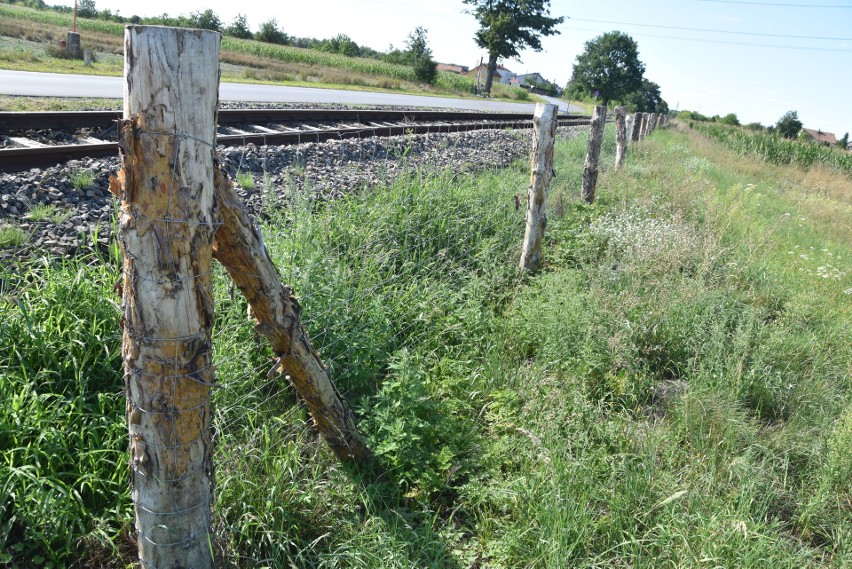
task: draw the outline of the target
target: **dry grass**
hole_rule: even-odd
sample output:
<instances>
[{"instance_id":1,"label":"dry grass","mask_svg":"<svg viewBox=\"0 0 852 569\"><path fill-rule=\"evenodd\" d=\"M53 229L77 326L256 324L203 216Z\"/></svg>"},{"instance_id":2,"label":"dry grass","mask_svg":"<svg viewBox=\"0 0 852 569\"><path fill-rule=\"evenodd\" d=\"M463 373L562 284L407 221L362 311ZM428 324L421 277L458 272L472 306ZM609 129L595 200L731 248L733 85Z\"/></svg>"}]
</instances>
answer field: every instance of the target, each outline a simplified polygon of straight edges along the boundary
<instances>
[{"instance_id":1,"label":"dry grass","mask_svg":"<svg viewBox=\"0 0 852 569\"><path fill-rule=\"evenodd\" d=\"M68 30L60 26L52 26L44 23L24 22L20 20L0 20L0 36L16 37L30 41L48 43L54 45L67 38ZM118 54L123 54L123 38L87 30L85 34L85 47L92 50Z\"/></svg>"},{"instance_id":2,"label":"dry grass","mask_svg":"<svg viewBox=\"0 0 852 569\"><path fill-rule=\"evenodd\" d=\"M799 215L818 223L813 224L833 240L847 243L852 242L852 178L824 167L817 166L807 170L793 165L776 165L758 162L746 157L740 157L698 133L689 129L682 125L676 127L688 135L696 153L709 159L719 167L772 184L779 197L788 201L797 207Z\"/></svg>"}]
</instances>

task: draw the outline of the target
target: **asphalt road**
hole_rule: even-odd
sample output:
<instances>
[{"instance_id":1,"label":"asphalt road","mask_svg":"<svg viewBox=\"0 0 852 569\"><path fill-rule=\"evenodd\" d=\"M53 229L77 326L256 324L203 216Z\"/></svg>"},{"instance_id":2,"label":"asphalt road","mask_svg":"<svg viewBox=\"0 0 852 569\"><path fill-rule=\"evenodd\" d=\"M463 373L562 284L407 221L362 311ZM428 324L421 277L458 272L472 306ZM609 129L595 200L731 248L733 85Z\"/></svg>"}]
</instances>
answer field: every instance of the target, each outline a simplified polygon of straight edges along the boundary
<instances>
[{"instance_id":1,"label":"asphalt road","mask_svg":"<svg viewBox=\"0 0 852 569\"><path fill-rule=\"evenodd\" d=\"M233 83L220 83L220 100L235 101L301 103L334 103L346 105L428 107L501 112L533 112L534 103L512 103L473 99L465 99L357 91ZM0 70L0 95L34 96L38 97L123 98L122 78L84 75L69 75ZM550 102L559 106L560 111L583 112L580 108L554 98L545 97Z\"/></svg>"}]
</instances>

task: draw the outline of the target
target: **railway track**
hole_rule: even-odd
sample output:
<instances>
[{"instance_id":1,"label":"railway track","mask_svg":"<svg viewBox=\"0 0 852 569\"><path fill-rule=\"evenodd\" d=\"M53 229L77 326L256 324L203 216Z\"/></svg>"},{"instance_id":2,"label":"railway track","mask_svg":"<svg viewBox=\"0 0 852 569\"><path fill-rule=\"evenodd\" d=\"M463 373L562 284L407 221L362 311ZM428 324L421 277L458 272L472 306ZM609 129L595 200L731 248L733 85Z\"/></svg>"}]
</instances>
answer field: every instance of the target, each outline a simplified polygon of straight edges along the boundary
<instances>
[{"instance_id":1,"label":"railway track","mask_svg":"<svg viewBox=\"0 0 852 569\"><path fill-rule=\"evenodd\" d=\"M224 146L265 145L286 145L352 138L495 129L518 129L532 127L532 114L431 111L294 109L222 109L218 117L217 144ZM0 112L0 171L12 172L53 165L75 159L115 156L118 151L116 126L121 117L121 111L70 111L66 112ZM589 123L590 117L575 115L559 115L559 126L581 126Z\"/></svg>"}]
</instances>

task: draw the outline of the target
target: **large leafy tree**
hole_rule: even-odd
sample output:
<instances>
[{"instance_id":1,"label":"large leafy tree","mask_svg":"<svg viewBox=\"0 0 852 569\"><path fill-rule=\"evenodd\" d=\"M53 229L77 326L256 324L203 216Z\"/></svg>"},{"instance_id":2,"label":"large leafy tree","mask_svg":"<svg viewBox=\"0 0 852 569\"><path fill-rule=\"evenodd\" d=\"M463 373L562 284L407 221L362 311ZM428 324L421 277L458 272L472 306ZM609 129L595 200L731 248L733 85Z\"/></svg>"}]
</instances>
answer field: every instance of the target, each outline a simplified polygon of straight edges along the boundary
<instances>
[{"instance_id":1,"label":"large leafy tree","mask_svg":"<svg viewBox=\"0 0 852 569\"><path fill-rule=\"evenodd\" d=\"M498 59L519 57L521 51L528 48L537 51L542 51L541 37L559 34L555 27L564 21L564 17L550 17L549 12L549 0L462 0L472 8L468 11L475 16L481 26L475 34L474 39L480 47L488 51L489 56L486 81L484 91L489 94Z\"/></svg>"},{"instance_id":2,"label":"large leafy tree","mask_svg":"<svg viewBox=\"0 0 852 569\"><path fill-rule=\"evenodd\" d=\"M783 138L796 138L798 134L802 129L803 123L799 120L797 111L788 111L780 118L776 124L776 130Z\"/></svg>"},{"instance_id":3,"label":"large leafy tree","mask_svg":"<svg viewBox=\"0 0 852 569\"><path fill-rule=\"evenodd\" d=\"M620 99L633 92L641 89L645 66L639 59L637 43L629 36L621 32L615 31L604 34L585 43L585 51L576 57L571 82L588 94L598 93L606 106L611 99Z\"/></svg>"}]
</instances>

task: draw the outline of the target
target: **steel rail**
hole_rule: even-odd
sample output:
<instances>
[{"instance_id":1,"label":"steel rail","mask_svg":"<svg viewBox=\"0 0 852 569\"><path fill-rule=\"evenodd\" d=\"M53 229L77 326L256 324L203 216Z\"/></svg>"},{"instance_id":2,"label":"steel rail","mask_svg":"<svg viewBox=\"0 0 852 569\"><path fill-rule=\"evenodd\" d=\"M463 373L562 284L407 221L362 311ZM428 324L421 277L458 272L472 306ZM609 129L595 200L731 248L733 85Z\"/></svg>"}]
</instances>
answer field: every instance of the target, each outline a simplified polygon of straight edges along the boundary
<instances>
[{"instance_id":1,"label":"steel rail","mask_svg":"<svg viewBox=\"0 0 852 569\"><path fill-rule=\"evenodd\" d=\"M469 112L372 110L309 110L243 109L219 111L219 126L260 123L272 124L291 122L334 122L355 121L359 126L257 133L221 134L217 135L217 144L225 146L256 145L284 145L368 137L513 128L530 128L533 116L526 114L497 114ZM102 143L46 146L0 149L0 171L13 172L32 168L49 166L75 159L117 156L118 146L116 142ZM77 112L19 113L0 113L0 132L42 128L79 128L108 127L121 117L119 111L81 111ZM567 115L559 118L559 126L577 126L589 124L589 117ZM369 124L383 121L392 121L398 124L386 125Z\"/></svg>"},{"instance_id":2,"label":"steel rail","mask_svg":"<svg viewBox=\"0 0 852 569\"><path fill-rule=\"evenodd\" d=\"M366 121L388 120L399 121L425 121L450 120L459 121L482 120L524 120L532 117L530 113L486 113L470 111L452 111L375 109L221 109L218 114L218 125L227 125L257 122L319 122L328 121L339 122L347 120ZM31 112L0 112L0 132L23 130L55 129L108 128L122 118L122 111L53 111ZM559 115L563 117L579 119L580 115Z\"/></svg>"}]
</instances>

